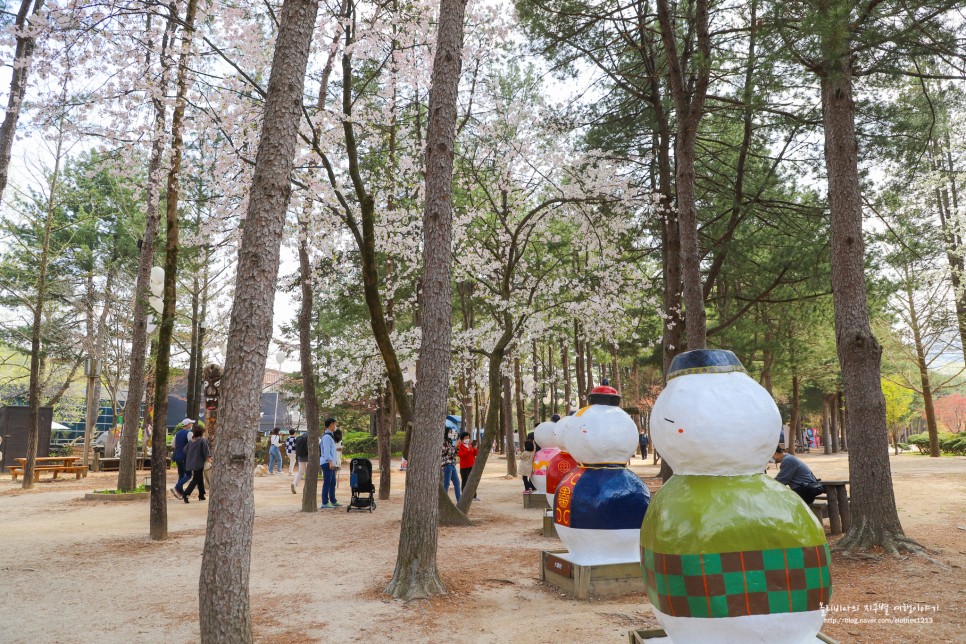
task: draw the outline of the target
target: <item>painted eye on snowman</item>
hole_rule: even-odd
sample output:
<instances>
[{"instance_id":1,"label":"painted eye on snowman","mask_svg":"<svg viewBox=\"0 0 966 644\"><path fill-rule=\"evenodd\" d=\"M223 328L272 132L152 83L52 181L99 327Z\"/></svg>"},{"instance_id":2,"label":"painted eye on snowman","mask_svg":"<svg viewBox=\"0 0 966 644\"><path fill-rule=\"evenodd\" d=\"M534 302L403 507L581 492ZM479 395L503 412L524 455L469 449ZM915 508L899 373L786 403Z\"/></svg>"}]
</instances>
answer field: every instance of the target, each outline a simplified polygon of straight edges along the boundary
<instances>
[{"instance_id":1,"label":"painted eye on snowman","mask_svg":"<svg viewBox=\"0 0 966 644\"><path fill-rule=\"evenodd\" d=\"M670 419L664 418L665 421L670 423L674 424L674 421Z\"/></svg>"}]
</instances>

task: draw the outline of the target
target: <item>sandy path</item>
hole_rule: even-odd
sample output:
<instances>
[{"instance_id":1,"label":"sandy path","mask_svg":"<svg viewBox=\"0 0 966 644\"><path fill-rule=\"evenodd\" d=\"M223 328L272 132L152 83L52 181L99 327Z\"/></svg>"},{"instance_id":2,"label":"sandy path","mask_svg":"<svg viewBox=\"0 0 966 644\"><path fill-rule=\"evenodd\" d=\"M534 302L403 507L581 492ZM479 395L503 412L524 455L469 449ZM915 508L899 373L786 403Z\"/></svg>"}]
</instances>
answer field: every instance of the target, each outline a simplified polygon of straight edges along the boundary
<instances>
[{"instance_id":1,"label":"sandy path","mask_svg":"<svg viewBox=\"0 0 966 644\"><path fill-rule=\"evenodd\" d=\"M300 498L289 493L289 477L256 479L256 518L251 579L256 638L262 642L346 641L360 636L391 641L545 642L562 640L577 642L626 641L626 630L656 625L642 595L580 603L539 583L539 550L559 547L559 541L540 536L540 511L522 509L519 480L504 480L505 460L488 465L473 517L482 521L481 527L440 529L440 570L451 595L428 602L401 603L387 599L381 592L393 569L401 513L403 476L393 471L393 497L371 514L328 511L306 516L298 511ZM206 503L168 504L170 540L156 544L147 538L147 503L104 504L80 500L82 491L112 486L116 475L104 474L77 481L42 483L35 492L20 492L7 476L0 479L0 642L121 642L197 642L197 582L204 537ZM875 605L917 601L937 606L932 624L827 625L826 632L844 642L966 642L966 608L962 568L966 560L966 514L966 459L930 459L906 454L893 460L897 499L906 532L939 550L938 558L959 568L942 569L918 559L851 562L834 557L835 604L858 606L859 616L877 616ZM805 456L820 478L847 477L845 456ZM658 469L635 459L632 464L641 475L654 476ZM344 502L349 495L344 474L338 496Z\"/></svg>"}]
</instances>

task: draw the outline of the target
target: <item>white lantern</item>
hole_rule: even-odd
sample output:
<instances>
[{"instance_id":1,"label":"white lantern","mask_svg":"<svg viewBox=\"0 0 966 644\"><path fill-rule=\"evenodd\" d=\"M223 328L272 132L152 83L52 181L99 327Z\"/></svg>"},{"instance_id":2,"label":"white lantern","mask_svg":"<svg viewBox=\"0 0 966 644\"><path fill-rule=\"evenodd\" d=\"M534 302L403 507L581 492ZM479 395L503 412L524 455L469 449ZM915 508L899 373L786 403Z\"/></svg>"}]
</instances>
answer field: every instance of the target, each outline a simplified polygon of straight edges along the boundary
<instances>
[{"instance_id":1,"label":"white lantern","mask_svg":"<svg viewBox=\"0 0 966 644\"><path fill-rule=\"evenodd\" d=\"M150 282L150 289L153 295L160 297L163 292L165 272L163 268L155 266L151 269Z\"/></svg>"},{"instance_id":2,"label":"white lantern","mask_svg":"<svg viewBox=\"0 0 966 644\"><path fill-rule=\"evenodd\" d=\"M288 354L284 351L279 351L275 356L275 358L280 367L288 358Z\"/></svg>"},{"instance_id":3,"label":"white lantern","mask_svg":"<svg viewBox=\"0 0 966 644\"><path fill-rule=\"evenodd\" d=\"M163 302L160 297L154 296L150 296L148 300L151 307L155 311L160 314L163 313Z\"/></svg>"},{"instance_id":4,"label":"white lantern","mask_svg":"<svg viewBox=\"0 0 966 644\"><path fill-rule=\"evenodd\" d=\"M152 317L147 323L147 325L146 330L148 334L152 334L157 329L157 325Z\"/></svg>"}]
</instances>

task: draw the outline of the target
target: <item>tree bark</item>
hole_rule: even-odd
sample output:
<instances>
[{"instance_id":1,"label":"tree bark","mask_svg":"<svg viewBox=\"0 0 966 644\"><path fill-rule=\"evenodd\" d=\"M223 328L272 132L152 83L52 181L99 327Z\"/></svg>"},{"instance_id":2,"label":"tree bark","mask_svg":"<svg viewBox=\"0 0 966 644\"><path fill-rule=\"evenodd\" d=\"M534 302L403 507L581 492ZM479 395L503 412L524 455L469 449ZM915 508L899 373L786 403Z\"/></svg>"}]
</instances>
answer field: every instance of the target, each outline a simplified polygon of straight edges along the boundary
<instances>
[{"instance_id":1,"label":"tree bark","mask_svg":"<svg viewBox=\"0 0 966 644\"><path fill-rule=\"evenodd\" d=\"M179 245L179 212L180 184L179 179L183 155L183 126L187 97L189 66L197 5L197 0L189 0L187 5L177 75L177 92L171 127L172 157L167 179L165 269L162 319L159 326L158 350L156 366L151 469L152 485L150 499L150 533L153 540L162 540L167 537L166 476L168 467L167 448L167 430L168 386L171 346L173 338L177 303L176 296Z\"/></svg>"},{"instance_id":2,"label":"tree bark","mask_svg":"<svg viewBox=\"0 0 966 644\"><path fill-rule=\"evenodd\" d=\"M793 437L791 443L794 451L794 441L799 441L804 448L805 443L804 438L801 434L800 429L800 388L798 375L794 374L792 378L792 407L789 432Z\"/></svg>"},{"instance_id":3,"label":"tree bark","mask_svg":"<svg viewBox=\"0 0 966 644\"><path fill-rule=\"evenodd\" d=\"M314 285L308 249L308 212L305 212L306 218L299 222L300 232L298 250L300 271L301 303L298 320L299 332L299 348L303 387L303 398L307 427L308 459L306 463L299 463L299 467L307 467L303 477L304 483L302 501L302 511L312 513L318 511L318 479L320 468L319 440L320 436L320 418L317 393L317 382L312 351L312 314L314 302Z\"/></svg>"},{"instance_id":4,"label":"tree bark","mask_svg":"<svg viewBox=\"0 0 966 644\"><path fill-rule=\"evenodd\" d=\"M26 460L22 474L22 489L31 489L33 485L40 431L39 414L41 402L41 376L44 366L41 341L43 321L43 313L47 298L47 278L56 194L57 194L63 145L63 132L58 134L55 156L55 164L51 176L45 211L44 231L38 263L38 273L32 315L30 368L28 394L28 430L26 450Z\"/></svg>"},{"instance_id":5,"label":"tree bark","mask_svg":"<svg viewBox=\"0 0 966 644\"><path fill-rule=\"evenodd\" d=\"M849 412L846 419L852 444L849 461L851 492L852 525L839 545L846 550L879 546L894 553L905 539L897 512L889 461L885 406L880 379L881 346L873 334L869 320L864 265L861 188L858 171L851 61L852 55L847 42L849 30L844 28L823 29L822 47L826 55L821 82L822 111L825 140L825 155L831 216L831 270L837 350Z\"/></svg>"},{"instance_id":6,"label":"tree bark","mask_svg":"<svg viewBox=\"0 0 966 644\"><path fill-rule=\"evenodd\" d=\"M391 388L387 380L380 393L379 400L380 409L379 422L377 426L380 474L378 496L381 501L390 499L391 481L391 441L393 425L393 404Z\"/></svg>"},{"instance_id":7,"label":"tree bark","mask_svg":"<svg viewBox=\"0 0 966 644\"><path fill-rule=\"evenodd\" d=\"M409 600L446 593L437 571L437 525L440 504L439 423L446 413L451 356L452 310L451 284L452 262L452 186L458 91L462 52L465 0L441 0L430 92L426 150L426 200L423 220L424 262L422 284L421 329L422 333L417 370L419 386L411 443L412 461L408 471L396 567L386 592L397 598Z\"/></svg>"},{"instance_id":8,"label":"tree bark","mask_svg":"<svg viewBox=\"0 0 966 644\"><path fill-rule=\"evenodd\" d=\"M832 453L831 444L831 412L828 394L824 394L822 402L822 434L823 450L826 455L830 455Z\"/></svg>"},{"instance_id":9,"label":"tree bark","mask_svg":"<svg viewBox=\"0 0 966 644\"><path fill-rule=\"evenodd\" d=\"M845 421L846 413L845 415L844 398L842 391L838 390L836 394L836 411L838 419L838 425L840 429L840 451L844 452L848 452L847 431L847 426Z\"/></svg>"},{"instance_id":10,"label":"tree bark","mask_svg":"<svg viewBox=\"0 0 966 644\"><path fill-rule=\"evenodd\" d=\"M222 381L223 399L220 404L219 435L215 456L219 463L214 469L199 587L201 639L204 643L246 644L253 641L249 588L249 579L254 512L253 493L254 443L251 432L258 422L261 389L272 331L274 296L278 272L281 241L290 194L307 63L318 9L317 0L285 0L282 6L253 178L238 260L236 298L232 307L225 372Z\"/></svg>"},{"instance_id":11,"label":"tree bark","mask_svg":"<svg viewBox=\"0 0 966 644\"><path fill-rule=\"evenodd\" d=\"M535 428L540 421L540 397L539 374L539 360L536 340L532 340L532 353L533 375L534 386L533 399L533 424Z\"/></svg>"},{"instance_id":12,"label":"tree bark","mask_svg":"<svg viewBox=\"0 0 966 644\"><path fill-rule=\"evenodd\" d=\"M514 358L514 370L515 380L514 385L517 420L517 424L518 440L522 450L526 438L527 431L526 422L525 404L522 392L523 384L520 357Z\"/></svg>"},{"instance_id":13,"label":"tree bark","mask_svg":"<svg viewBox=\"0 0 966 644\"><path fill-rule=\"evenodd\" d=\"M172 38L177 16L172 14L167 21L160 52L161 71L160 84L162 91L152 99L155 117L146 193L145 227L140 249L140 254L132 308L131 363L129 373L128 392L122 419L121 446L117 490L130 491L136 487L136 466L138 429L141 417L141 403L145 396L148 336L146 328L149 311L150 274L155 254L155 243L159 221L159 190L161 183L161 169L165 146L165 134L166 108L160 96L166 92L170 67L167 57L167 50ZM150 406L152 402L150 398L146 402Z\"/></svg>"},{"instance_id":14,"label":"tree bark","mask_svg":"<svg viewBox=\"0 0 966 644\"><path fill-rule=\"evenodd\" d=\"M941 456L938 435L938 430L928 369L926 352L922 338L919 317L914 299L912 280L908 266L905 266L905 285L910 327L913 333L914 348L916 353L916 360L920 378L921 393L923 400L930 445L930 456L937 458Z\"/></svg>"},{"instance_id":15,"label":"tree bark","mask_svg":"<svg viewBox=\"0 0 966 644\"><path fill-rule=\"evenodd\" d=\"M700 349L706 346L706 317L700 267L700 250L697 225L695 175L695 150L698 128L704 112L704 105L710 79L711 47L708 0L694 0L693 35L689 30L688 37L696 40L697 52L678 52L677 33L668 0L657 0L657 11L667 62L667 75L676 112L677 128L675 139L675 176L676 206L680 236L683 296L688 349ZM689 70L688 61L694 67Z\"/></svg>"},{"instance_id":16,"label":"tree bark","mask_svg":"<svg viewBox=\"0 0 966 644\"><path fill-rule=\"evenodd\" d=\"M515 478L517 475L517 468L515 456L515 451L513 425L512 396L512 389L509 376L503 376L502 381L502 391L503 389L502 403L504 422L505 450L507 462L507 475Z\"/></svg>"},{"instance_id":17,"label":"tree bark","mask_svg":"<svg viewBox=\"0 0 966 644\"><path fill-rule=\"evenodd\" d=\"M584 355L584 346L580 336L580 326L578 320L574 319L575 366L576 376L577 381L578 407L583 408L587 403L587 391L585 374Z\"/></svg>"},{"instance_id":18,"label":"tree bark","mask_svg":"<svg viewBox=\"0 0 966 644\"><path fill-rule=\"evenodd\" d=\"M0 202L1 204L8 180L8 171L18 122L27 87L33 52L35 47L35 37L29 33L33 27L28 21L28 13L32 13L32 17L37 17L43 5L43 0L22 0L14 24L16 39L8 104L3 121L0 125ZM34 6L30 11L32 1Z\"/></svg>"}]
</instances>

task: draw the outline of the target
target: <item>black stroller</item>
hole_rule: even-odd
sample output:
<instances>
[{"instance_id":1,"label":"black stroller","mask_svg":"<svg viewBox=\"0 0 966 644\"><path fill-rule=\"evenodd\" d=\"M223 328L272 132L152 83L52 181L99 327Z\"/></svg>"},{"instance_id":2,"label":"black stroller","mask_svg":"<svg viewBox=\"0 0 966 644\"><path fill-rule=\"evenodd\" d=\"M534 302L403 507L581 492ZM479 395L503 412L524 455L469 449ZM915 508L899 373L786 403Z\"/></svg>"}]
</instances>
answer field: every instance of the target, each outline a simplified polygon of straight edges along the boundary
<instances>
[{"instance_id":1,"label":"black stroller","mask_svg":"<svg viewBox=\"0 0 966 644\"><path fill-rule=\"evenodd\" d=\"M370 459L360 458L353 458L350 462L349 470L350 476L351 500L347 506L347 513L353 509L368 509L371 513L376 507L374 496L375 488L372 482L372 465ZM367 493L368 497L364 497Z\"/></svg>"}]
</instances>

